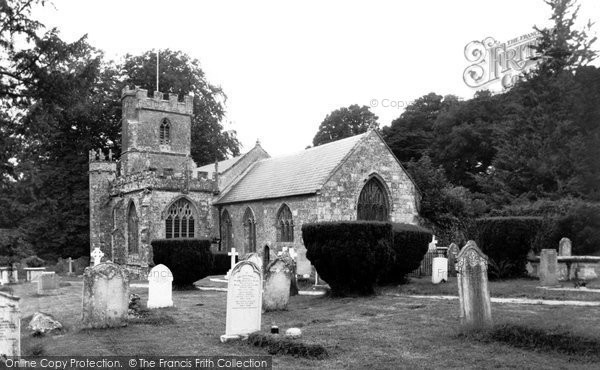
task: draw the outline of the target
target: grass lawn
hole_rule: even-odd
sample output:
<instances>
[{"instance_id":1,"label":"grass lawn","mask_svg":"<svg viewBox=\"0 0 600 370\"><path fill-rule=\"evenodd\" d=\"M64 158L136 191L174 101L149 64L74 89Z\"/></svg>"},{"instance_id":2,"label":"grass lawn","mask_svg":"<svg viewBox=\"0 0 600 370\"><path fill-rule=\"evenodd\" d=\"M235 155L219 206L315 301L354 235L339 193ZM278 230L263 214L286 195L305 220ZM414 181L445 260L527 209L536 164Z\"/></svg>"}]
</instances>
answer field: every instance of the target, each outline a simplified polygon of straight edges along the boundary
<instances>
[{"instance_id":1,"label":"grass lawn","mask_svg":"<svg viewBox=\"0 0 600 370\"><path fill-rule=\"evenodd\" d=\"M585 359L553 352L530 351L495 342L485 343L458 335L459 301L399 297L391 294L456 294L456 281L436 286L429 285L425 279L416 279L410 284L396 288L383 288L377 296L365 298L337 298L302 296L291 297L288 311L264 313L262 319L263 330L267 332L271 325L278 325L282 331L290 327L302 327L304 342L324 345L329 353L329 359L317 360L278 355L273 357L274 368L292 369L301 368L490 368L587 368L600 366ZM58 296L38 296L34 284L27 283L15 286L15 293L21 297L21 308L23 316L22 335L22 355L38 354L54 355L266 355L266 350L239 343L220 343L219 336L225 332L226 293L213 291L175 291L173 297L176 307L158 310L152 323L137 322L123 328L100 330L80 330L77 323L81 314L82 281L70 279L70 286L61 287ZM545 329L557 327L600 340L600 308L503 304L492 304L492 312L495 323L513 323ZM557 294L569 299L575 299L564 292L548 292L535 288L535 281L516 280L491 284L492 296L513 296L523 294L528 297L557 299ZM26 328L29 318L36 311L50 313L67 327L63 335L34 338ZM143 288L132 288L132 292L141 295L144 307L147 297L147 290ZM597 300L600 293L587 293Z\"/></svg>"}]
</instances>

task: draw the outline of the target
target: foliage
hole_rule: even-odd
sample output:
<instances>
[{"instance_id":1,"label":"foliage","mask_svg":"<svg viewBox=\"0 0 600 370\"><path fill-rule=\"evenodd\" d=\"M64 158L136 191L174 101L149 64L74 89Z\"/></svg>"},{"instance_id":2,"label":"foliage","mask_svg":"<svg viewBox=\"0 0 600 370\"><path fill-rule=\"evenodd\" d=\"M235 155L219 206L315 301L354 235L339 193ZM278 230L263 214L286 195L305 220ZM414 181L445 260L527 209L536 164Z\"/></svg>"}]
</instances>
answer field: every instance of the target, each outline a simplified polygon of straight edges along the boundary
<instances>
[{"instance_id":1,"label":"foliage","mask_svg":"<svg viewBox=\"0 0 600 370\"><path fill-rule=\"evenodd\" d=\"M551 248L557 247L561 238L568 237L572 242L572 253L575 255L600 255L600 204L584 204L572 209L567 215L557 220L552 235L551 243Z\"/></svg>"},{"instance_id":2,"label":"foliage","mask_svg":"<svg viewBox=\"0 0 600 370\"><path fill-rule=\"evenodd\" d=\"M524 275L527 254L532 247L534 239L544 223L542 217L490 217L488 218L480 218L476 220L470 233L471 239L474 239L479 247L490 259L503 264L507 271L503 274L507 277L519 277Z\"/></svg>"},{"instance_id":3,"label":"foliage","mask_svg":"<svg viewBox=\"0 0 600 370\"><path fill-rule=\"evenodd\" d=\"M0 266L10 266L14 263L21 261L25 257L32 255L32 247L25 239L22 233L17 229L0 229Z\"/></svg>"},{"instance_id":4,"label":"foliage","mask_svg":"<svg viewBox=\"0 0 600 370\"><path fill-rule=\"evenodd\" d=\"M171 271L173 275L173 284L179 287L192 285L195 282L209 275L213 264L213 257L210 248L211 242L207 239L158 239L151 242L153 253L153 260L155 265L162 264L166 265Z\"/></svg>"},{"instance_id":5,"label":"foliage","mask_svg":"<svg viewBox=\"0 0 600 370\"><path fill-rule=\"evenodd\" d=\"M360 107L355 104L342 108L338 109L328 114L320 125L317 133L313 139L313 145L316 146L346 138L366 132L370 128L377 128L379 124L377 121L378 117L370 111L369 107L365 106Z\"/></svg>"},{"instance_id":6,"label":"foliage","mask_svg":"<svg viewBox=\"0 0 600 370\"><path fill-rule=\"evenodd\" d=\"M361 295L374 294L374 286L378 276L393 256L393 252L390 244L392 240L392 227L390 223L359 221L348 222L337 222L307 223L302 225L302 237L307 250L307 257L315 267L319 275L330 284L332 296Z\"/></svg>"},{"instance_id":7,"label":"foliage","mask_svg":"<svg viewBox=\"0 0 600 370\"><path fill-rule=\"evenodd\" d=\"M213 252L213 266L211 270L211 275L217 275L226 274L231 267L231 257L225 252ZM238 260L238 256L236 256L236 263Z\"/></svg>"},{"instance_id":8,"label":"foliage","mask_svg":"<svg viewBox=\"0 0 600 370\"><path fill-rule=\"evenodd\" d=\"M35 256L30 256L22 260L22 263L28 267L36 268L38 267L42 267L45 265L45 261L37 256L33 255Z\"/></svg>"},{"instance_id":9,"label":"foliage","mask_svg":"<svg viewBox=\"0 0 600 370\"><path fill-rule=\"evenodd\" d=\"M391 244L394 255L389 261L388 265L379 278L379 283L384 284L394 283L395 284L405 282L406 275L418 268L422 260L428 249L428 245L431 240L432 234L430 230L414 225L398 223L393 224L393 241Z\"/></svg>"},{"instance_id":10,"label":"foliage","mask_svg":"<svg viewBox=\"0 0 600 370\"><path fill-rule=\"evenodd\" d=\"M514 269L514 263L507 259L497 262L493 259L489 257L488 264L488 276L492 279L505 279L510 277L512 272Z\"/></svg>"}]
</instances>

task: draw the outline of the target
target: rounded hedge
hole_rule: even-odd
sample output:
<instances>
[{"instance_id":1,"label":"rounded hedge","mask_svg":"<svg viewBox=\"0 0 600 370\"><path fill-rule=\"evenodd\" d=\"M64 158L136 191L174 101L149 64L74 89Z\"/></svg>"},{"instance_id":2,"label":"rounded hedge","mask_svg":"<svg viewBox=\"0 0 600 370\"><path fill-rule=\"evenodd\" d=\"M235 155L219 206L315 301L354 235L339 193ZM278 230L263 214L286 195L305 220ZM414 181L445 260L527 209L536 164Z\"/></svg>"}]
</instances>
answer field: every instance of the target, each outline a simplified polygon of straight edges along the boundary
<instances>
[{"instance_id":1,"label":"rounded hedge","mask_svg":"<svg viewBox=\"0 0 600 370\"><path fill-rule=\"evenodd\" d=\"M415 225L398 223L392 223L393 233L393 239L391 246L394 253L394 258L390 259L387 267L382 273L379 278L379 284L397 284L406 282L406 275L419 267L423 258L427 252L432 236L432 231L428 229Z\"/></svg>"},{"instance_id":2,"label":"rounded hedge","mask_svg":"<svg viewBox=\"0 0 600 370\"><path fill-rule=\"evenodd\" d=\"M171 271L173 275L173 284L176 286L188 286L201 279L209 275L213 266L213 256L210 250L211 241L207 239L160 239L151 241L153 252L153 260L155 265L162 264L166 265Z\"/></svg>"},{"instance_id":3,"label":"rounded hedge","mask_svg":"<svg viewBox=\"0 0 600 370\"><path fill-rule=\"evenodd\" d=\"M391 223L362 221L351 221L347 222L336 222L310 223L302 225L302 237L307 250L307 257L316 269L318 273L330 286L332 296L365 295L373 294L376 281L381 271L385 269L393 255L391 247L392 235L392 228Z\"/></svg>"}]
</instances>

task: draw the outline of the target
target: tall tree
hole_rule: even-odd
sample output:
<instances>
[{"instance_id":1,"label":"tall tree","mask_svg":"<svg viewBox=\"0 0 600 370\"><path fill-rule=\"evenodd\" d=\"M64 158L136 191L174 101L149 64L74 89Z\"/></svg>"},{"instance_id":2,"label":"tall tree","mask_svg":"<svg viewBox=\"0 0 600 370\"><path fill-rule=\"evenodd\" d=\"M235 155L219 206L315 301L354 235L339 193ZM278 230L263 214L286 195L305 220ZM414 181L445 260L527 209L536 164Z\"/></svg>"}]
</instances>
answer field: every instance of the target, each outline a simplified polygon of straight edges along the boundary
<instances>
[{"instance_id":1,"label":"tall tree","mask_svg":"<svg viewBox=\"0 0 600 370\"><path fill-rule=\"evenodd\" d=\"M180 96L187 95L191 93L194 95L194 115L192 121L192 143L191 154L196 164L201 165L224 159L230 156L239 155L239 142L234 131L225 131L221 123L225 114L224 105L226 97L221 88L208 82L198 60L190 57L183 52L166 49L159 52L159 87L162 93L174 93ZM156 91L156 53L152 50L138 56L127 55L123 66L126 83L139 86L150 91Z\"/></svg>"},{"instance_id":2,"label":"tall tree","mask_svg":"<svg viewBox=\"0 0 600 370\"><path fill-rule=\"evenodd\" d=\"M369 107L365 106L360 107L355 104L348 107L340 108L328 114L319 127L318 131L313 139L313 145L316 146L346 138L366 132L370 128L379 128L378 117L370 111Z\"/></svg>"}]
</instances>

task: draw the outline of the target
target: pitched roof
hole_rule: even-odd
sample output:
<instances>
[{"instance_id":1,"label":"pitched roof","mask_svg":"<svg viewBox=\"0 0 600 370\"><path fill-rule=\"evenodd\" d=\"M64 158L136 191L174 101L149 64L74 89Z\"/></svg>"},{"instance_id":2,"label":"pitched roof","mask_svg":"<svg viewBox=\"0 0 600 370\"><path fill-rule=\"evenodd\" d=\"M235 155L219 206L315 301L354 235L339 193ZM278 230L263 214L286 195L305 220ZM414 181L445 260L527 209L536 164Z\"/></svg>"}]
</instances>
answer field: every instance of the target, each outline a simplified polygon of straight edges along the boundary
<instances>
[{"instance_id":1,"label":"pitched roof","mask_svg":"<svg viewBox=\"0 0 600 370\"><path fill-rule=\"evenodd\" d=\"M288 196L314 193L320 190L331 174L356 145L368 133L365 133L312 148L293 154L280 157L264 159L253 164L246 173L219 198L216 203L223 204L260 199L275 198Z\"/></svg>"},{"instance_id":2,"label":"pitched roof","mask_svg":"<svg viewBox=\"0 0 600 370\"><path fill-rule=\"evenodd\" d=\"M224 160L218 162L218 165L219 173L223 173L224 172L234 165L238 161L244 156L242 155L235 157ZM210 163L212 164L207 164L196 168L197 173L198 172L202 172L213 173L215 169L215 167L214 163Z\"/></svg>"}]
</instances>

